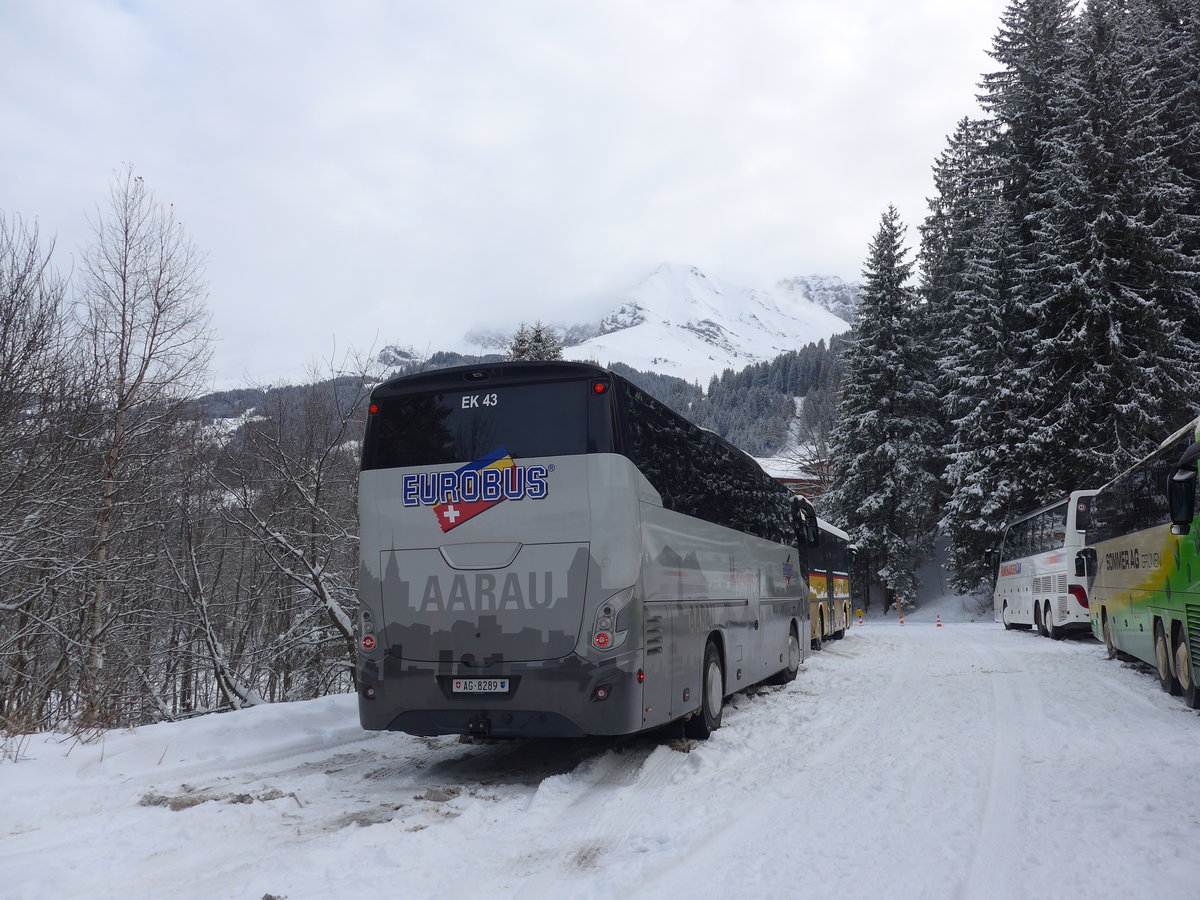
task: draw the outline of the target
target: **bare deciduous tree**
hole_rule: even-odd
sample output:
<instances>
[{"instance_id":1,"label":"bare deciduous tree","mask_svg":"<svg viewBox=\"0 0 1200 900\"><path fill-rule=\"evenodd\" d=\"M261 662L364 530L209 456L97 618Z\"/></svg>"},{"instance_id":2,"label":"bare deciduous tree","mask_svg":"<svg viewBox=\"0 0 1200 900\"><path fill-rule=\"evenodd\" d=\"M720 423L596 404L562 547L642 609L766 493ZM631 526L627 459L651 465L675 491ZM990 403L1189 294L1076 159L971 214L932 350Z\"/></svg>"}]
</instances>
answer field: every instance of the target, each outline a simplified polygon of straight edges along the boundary
<instances>
[{"instance_id":1,"label":"bare deciduous tree","mask_svg":"<svg viewBox=\"0 0 1200 900\"><path fill-rule=\"evenodd\" d=\"M143 508L164 485L156 475L162 471L161 457L172 453L171 435L184 401L196 395L204 380L211 351L205 302L204 260L170 207L158 202L130 166L113 176L108 209L98 211L92 223L95 241L83 251L80 327L93 421L87 438L97 457L98 495L90 597L86 614L86 673L98 685L105 660L106 636L133 600L139 574L137 560L153 554L154 542L143 533L154 524L141 515L121 516L122 510Z\"/></svg>"},{"instance_id":2,"label":"bare deciduous tree","mask_svg":"<svg viewBox=\"0 0 1200 900\"><path fill-rule=\"evenodd\" d=\"M0 726L8 733L31 730L39 722L49 702L53 685L66 668L57 606L65 578L61 553L65 536L69 534L69 488L64 470L70 448L63 438L62 400L67 378L63 353L65 282L51 267L53 242L43 247L37 227L0 215Z\"/></svg>"},{"instance_id":3,"label":"bare deciduous tree","mask_svg":"<svg viewBox=\"0 0 1200 900\"><path fill-rule=\"evenodd\" d=\"M357 485L360 438L372 378L362 360L354 360L355 375L339 375L331 362L326 372L310 371L310 383L289 394L276 396L260 419L247 425L239 442L230 448L234 456L227 490L237 501L228 516L241 528L273 570L280 608L290 613L280 625L274 673L286 680L285 693L297 690L310 697L327 692L335 682L347 683L354 675L355 635L353 613L357 600Z\"/></svg>"}]
</instances>

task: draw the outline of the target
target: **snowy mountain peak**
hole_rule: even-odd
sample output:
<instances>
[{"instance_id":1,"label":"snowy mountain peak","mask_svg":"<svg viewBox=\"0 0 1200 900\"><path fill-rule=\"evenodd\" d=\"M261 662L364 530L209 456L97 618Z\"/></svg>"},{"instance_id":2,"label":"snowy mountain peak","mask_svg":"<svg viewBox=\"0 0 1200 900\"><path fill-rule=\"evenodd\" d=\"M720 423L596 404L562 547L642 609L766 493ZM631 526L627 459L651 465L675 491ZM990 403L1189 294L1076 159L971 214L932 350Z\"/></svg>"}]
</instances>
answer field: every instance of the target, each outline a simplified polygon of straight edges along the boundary
<instances>
[{"instance_id":1,"label":"snowy mountain peak","mask_svg":"<svg viewBox=\"0 0 1200 900\"><path fill-rule=\"evenodd\" d=\"M739 369L848 330L848 323L795 290L778 294L725 281L711 276L694 266L665 262L628 292L618 307L602 319L598 334L563 351L567 358L609 363L621 362L639 369L654 371L704 383L727 368Z\"/></svg>"}]
</instances>

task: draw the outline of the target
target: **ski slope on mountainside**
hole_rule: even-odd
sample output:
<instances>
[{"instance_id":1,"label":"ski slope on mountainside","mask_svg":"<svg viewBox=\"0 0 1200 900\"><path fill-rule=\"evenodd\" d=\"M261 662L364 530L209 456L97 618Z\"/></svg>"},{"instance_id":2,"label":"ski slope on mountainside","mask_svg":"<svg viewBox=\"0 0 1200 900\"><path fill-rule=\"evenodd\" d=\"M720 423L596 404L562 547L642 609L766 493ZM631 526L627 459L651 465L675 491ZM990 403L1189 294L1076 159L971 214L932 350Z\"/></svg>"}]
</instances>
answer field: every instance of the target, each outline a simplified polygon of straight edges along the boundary
<instances>
[{"instance_id":1,"label":"ski slope on mountainside","mask_svg":"<svg viewBox=\"0 0 1200 900\"><path fill-rule=\"evenodd\" d=\"M731 697L722 728L707 742L693 744L664 733L633 738L479 744L359 731L354 697L343 695L119 732L87 745L49 736L29 740L20 761L0 763L0 894L7 898L265 897L323 898L360 892L402 898L515 897L629 898L830 897L844 898L1195 897L1200 877L1200 788L1193 772L1200 718L1160 690L1148 669L1108 660L1091 639L1050 640L959 615L956 601L906 618L872 618L806 661L796 682Z\"/></svg>"}]
</instances>

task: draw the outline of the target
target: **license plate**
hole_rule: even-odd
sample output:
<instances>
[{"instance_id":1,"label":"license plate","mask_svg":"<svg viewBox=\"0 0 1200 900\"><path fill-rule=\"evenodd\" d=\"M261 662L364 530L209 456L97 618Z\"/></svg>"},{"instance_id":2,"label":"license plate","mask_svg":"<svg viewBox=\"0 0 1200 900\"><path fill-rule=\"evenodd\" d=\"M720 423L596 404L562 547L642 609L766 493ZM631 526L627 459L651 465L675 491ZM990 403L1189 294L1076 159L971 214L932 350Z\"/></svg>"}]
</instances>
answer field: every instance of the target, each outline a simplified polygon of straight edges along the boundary
<instances>
[{"instance_id":1,"label":"license plate","mask_svg":"<svg viewBox=\"0 0 1200 900\"><path fill-rule=\"evenodd\" d=\"M508 693L510 683L508 678L481 679L477 678L457 678L451 680L451 689L453 693Z\"/></svg>"}]
</instances>

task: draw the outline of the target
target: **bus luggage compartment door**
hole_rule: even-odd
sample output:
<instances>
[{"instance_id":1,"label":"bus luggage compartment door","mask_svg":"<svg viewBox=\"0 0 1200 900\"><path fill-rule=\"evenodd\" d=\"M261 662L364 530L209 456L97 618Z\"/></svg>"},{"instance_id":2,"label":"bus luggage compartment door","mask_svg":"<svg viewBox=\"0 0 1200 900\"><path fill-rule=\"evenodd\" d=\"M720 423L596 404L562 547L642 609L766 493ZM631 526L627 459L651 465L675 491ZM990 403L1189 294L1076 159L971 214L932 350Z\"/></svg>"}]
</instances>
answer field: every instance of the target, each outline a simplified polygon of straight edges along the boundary
<instances>
[{"instance_id":1,"label":"bus luggage compartment door","mask_svg":"<svg viewBox=\"0 0 1200 900\"><path fill-rule=\"evenodd\" d=\"M447 562L456 558L453 551L444 555L438 548L382 551L382 607L386 624L385 639L390 650L408 660L464 662L482 667L496 660L527 661L562 658L575 649L582 619L589 561L588 543L549 544L524 544L505 567L489 569L458 569Z\"/></svg>"}]
</instances>

